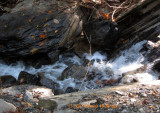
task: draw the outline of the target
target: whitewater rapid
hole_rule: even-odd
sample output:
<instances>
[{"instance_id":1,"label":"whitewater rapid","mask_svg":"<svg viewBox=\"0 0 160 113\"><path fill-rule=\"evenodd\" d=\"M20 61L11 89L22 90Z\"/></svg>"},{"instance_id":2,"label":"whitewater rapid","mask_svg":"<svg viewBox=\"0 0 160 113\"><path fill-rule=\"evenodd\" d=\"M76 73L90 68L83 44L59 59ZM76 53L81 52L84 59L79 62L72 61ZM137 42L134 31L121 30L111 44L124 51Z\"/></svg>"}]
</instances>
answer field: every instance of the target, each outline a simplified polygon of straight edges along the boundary
<instances>
[{"instance_id":1,"label":"whitewater rapid","mask_svg":"<svg viewBox=\"0 0 160 113\"><path fill-rule=\"evenodd\" d=\"M91 57L90 54L84 54L84 58L88 60L92 60L92 63L89 68L89 72L88 75L92 75L94 72L95 76L94 79L89 81L85 81L81 90L88 89L92 89L102 87L104 86L98 86L96 82L101 80L116 79L121 78L123 73L131 71L139 68L147 64L149 68L143 73L138 73L134 75L138 78L140 82L143 82L157 79L157 74L151 70L151 66L149 66L150 64L146 62L144 63L145 58L144 57L142 52L139 52L147 41L141 41L130 48L121 52L118 57L113 60L112 59L108 61L107 60L107 55L102 53L98 52L93 53ZM59 83L61 88L65 89L68 87L78 88L80 86L74 78L69 78L62 81L57 80L61 75L62 73L68 66L67 62L72 63L70 64L82 65L82 62L80 58L75 55L71 57L64 58L64 56L60 54L59 58L59 62L58 60L55 64L49 65L43 65L41 68L37 69L31 66L26 67L22 61L19 61L16 63L8 65L3 62L0 63L0 75L2 76L7 75L11 75L18 79L18 76L21 71L24 71L33 74L40 72L44 73L45 76ZM120 82L123 83L123 80Z\"/></svg>"}]
</instances>

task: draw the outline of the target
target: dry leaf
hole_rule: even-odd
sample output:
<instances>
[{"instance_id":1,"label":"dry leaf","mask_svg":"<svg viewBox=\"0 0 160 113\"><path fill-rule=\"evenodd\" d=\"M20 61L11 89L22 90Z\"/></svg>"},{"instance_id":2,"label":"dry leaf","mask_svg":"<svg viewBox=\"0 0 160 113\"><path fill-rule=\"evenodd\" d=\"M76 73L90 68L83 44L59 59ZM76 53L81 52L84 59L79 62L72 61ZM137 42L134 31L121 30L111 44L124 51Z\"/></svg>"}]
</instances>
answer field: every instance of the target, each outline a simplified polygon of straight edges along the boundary
<instances>
[{"instance_id":1,"label":"dry leaf","mask_svg":"<svg viewBox=\"0 0 160 113\"><path fill-rule=\"evenodd\" d=\"M105 16L108 20L109 19L109 15L107 14L105 14Z\"/></svg>"},{"instance_id":2,"label":"dry leaf","mask_svg":"<svg viewBox=\"0 0 160 113\"><path fill-rule=\"evenodd\" d=\"M29 52L34 53L38 50L38 48L34 48Z\"/></svg>"},{"instance_id":3,"label":"dry leaf","mask_svg":"<svg viewBox=\"0 0 160 113\"><path fill-rule=\"evenodd\" d=\"M44 24L44 27L48 26L46 25L48 24Z\"/></svg>"},{"instance_id":4,"label":"dry leaf","mask_svg":"<svg viewBox=\"0 0 160 113\"><path fill-rule=\"evenodd\" d=\"M48 18L44 19L47 21L48 21Z\"/></svg>"},{"instance_id":5,"label":"dry leaf","mask_svg":"<svg viewBox=\"0 0 160 113\"><path fill-rule=\"evenodd\" d=\"M98 80L96 80L96 84L100 84L100 81Z\"/></svg>"},{"instance_id":6,"label":"dry leaf","mask_svg":"<svg viewBox=\"0 0 160 113\"><path fill-rule=\"evenodd\" d=\"M32 21L31 19L28 20L30 24Z\"/></svg>"},{"instance_id":7,"label":"dry leaf","mask_svg":"<svg viewBox=\"0 0 160 113\"><path fill-rule=\"evenodd\" d=\"M7 28L9 26L5 25L4 24L4 28Z\"/></svg>"},{"instance_id":8,"label":"dry leaf","mask_svg":"<svg viewBox=\"0 0 160 113\"><path fill-rule=\"evenodd\" d=\"M52 11L48 11L48 13L52 13Z\"/></svg>"},{"instance_id":9,"label":"dry leaf","mask_svg":"<svg viewBox=\"0 0 160 113\"><path fill-rule=\"evenodd\" d=\"M42 31L45 33L48 31L46 30Z\"/></svg>"},{"instance_id":10,"label":"dry leaf","mask_svg":"<svg viewBox=\"0 0 160 113\"><path fill-rule=\"evenodd\" d=\"M42 38L46 38L46 35L41 35L38 37Z\"/></svg>"},{"instance_id":11,"label":"dry leaf","mask_svg":"<svg viewBox=\"0 0 160 113\"><path fill-rule=\"evenodd\" d=\"M4 45L0 44L0 48L4 47L2 46Z\"/></svg>"},{"instance_id":12,"label":"dry leaf","mask_svg":"<svg viewBox=\"0 0 160 113\"><path fill-rule=\"evenodd\" d=\"M153 109L155 107L153 106L149 106L150 109Z\"/></svg>"},{"instance_id":13,"label":"dry leaf","mask_svg":"<svg viewBox=\"0 0 160 113\"><path fill-rule=\"evenodd\" d=\"M57 33L58 31L59 30L55 30L54 33Z\"/></svg>"},{"instance_id":14,"label":"dry leaf","mask_svg":"<svg viewBox=\"0 0 160 113\"><path fill-rule=\"evenodd\" d=\"M111 105L110 107L113 109L119 106L117 105Z\"/></svg>"},{"instance_id":15,"label":"dry leaf","mask_svg":"<svg viewBox=\"0 0 160 113\"><path fill-rule=\"evenodd\" d=\"M114 19L111 21L115 22L116 20L116 18L112 18Z\"/></svg>"},{"instance_id":16,"label":"dry leaf","mask_svg":"<svg viewBox=\"0 0 160 113\"><path fill-rule=\"evenodd\" d=\"M27 103L27 107L31 107L33 106L29 103Z\"/></svg>"},{"instance_id":17,"label":"dry leaf","mask_svg":"<svg viewBox=\"0 0 160 113\"><path fill-rule=\"evenodd\" d=\"M35 36L33 35L30 37L35 38Z\"/></svg>"},{"instance_id":18,"label":"dry leaf","mask_svg":"<svg viewBox=\"0 0 160 113\"><path fill-rule=\"evenodd\" d=\"M123 40L123 44L127 44L125 43L129 42L129 39L124 41Z\"/></svg>"},{"instance_id":19,"label":"dry leaf","mask_svg":"<svg viewBox=\"0 0 160 113\"><path fill-rule=\"evenodd\" d=\"M43 42L39 42L39 46L42 46L44 43Z\"/></svg>"},{"instance_id":20,"label":"dry leaf","mask_svg":"<svg viewBox=\"0 0 160 113\"><path fill-rule=\"evenodd\" d=\"M39 25L37 25L36 28L37 30L39 27Z\"/></svg>"}]
</instances>

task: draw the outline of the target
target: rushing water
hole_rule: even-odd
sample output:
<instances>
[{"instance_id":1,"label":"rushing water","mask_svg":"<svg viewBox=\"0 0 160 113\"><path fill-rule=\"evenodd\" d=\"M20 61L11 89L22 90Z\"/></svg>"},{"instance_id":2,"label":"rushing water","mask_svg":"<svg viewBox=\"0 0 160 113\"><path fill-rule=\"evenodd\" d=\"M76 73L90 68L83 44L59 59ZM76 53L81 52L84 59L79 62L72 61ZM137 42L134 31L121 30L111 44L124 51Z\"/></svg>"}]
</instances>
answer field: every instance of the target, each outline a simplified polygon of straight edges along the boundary
<instances>
[{"instance_id":1,"label":"rushing water","mask_svg":"<svg viewBox=\"0 0 160 113\"><path fill-rule=\"evenodd\" d=\"M88 75L91 76L95 75L93 76L95 77L91 80L85 81L83 85L82 89L89 89L103 87L102 84L97 84L97 81L112 79L117 79L122 77L122 73L123 73L137 69L146 64L142 63L145 59L140 51L145 43L146 43L146 41L142 41L132 46L130 49L122 51L118 57L116 59L107 61L107 56L106 54L102 54L99 52L95 52L92 56L90 60L90 54L84 54L84 57L89 60L93 61L91 66L90 66ZM46 75L45 76L59 83L61 87L61 88L65 89L70 86L70 87L74 87L78 88L81 84L77 84L79 80L74 80L74 78L70 78L66 79L63 81L58 81L57 78L60 77L64 69L68 68L68 64L74 64L81 65L81 59L74 55L72 57L68 57L64 58L64 56L60 54L59 60L55 64L49 65L45 65L38 69L35 69L35 68L31 66L29 67L25 67L23 63L23 62L20 61L14 64L8 65L2 62L0 64L0 75L12 75L17 79L19 74L21 71L25 71L32 74L36 74L38 72L42 72ZM151 80L157 79L157 75L156 73L151 71L152 64L148 64L148 66L147 70L143 73L138 73L130 77L136 76L135 77L141 82L143 82ZM123 79L122 78L121 83L123 83Z\"/></svg>"}]
</instances>

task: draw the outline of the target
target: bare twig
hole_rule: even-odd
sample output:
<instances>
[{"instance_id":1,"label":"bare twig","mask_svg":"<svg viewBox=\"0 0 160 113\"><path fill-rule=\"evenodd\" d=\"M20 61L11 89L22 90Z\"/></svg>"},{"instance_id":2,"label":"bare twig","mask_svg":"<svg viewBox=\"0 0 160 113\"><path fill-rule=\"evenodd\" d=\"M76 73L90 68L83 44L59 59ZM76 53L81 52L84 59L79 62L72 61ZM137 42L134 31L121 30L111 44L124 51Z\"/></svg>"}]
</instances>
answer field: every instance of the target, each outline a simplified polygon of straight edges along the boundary
<instances>
[{"instance_id":1,"label":"bare twig","mask_svg":"<svg viewBox=\"0 0 160 113\"><path fill-rule=\"evenodd\" d=\"M88 37L86 33L84 31L85 36L86 35L90 48L89 50L90 58L88 65L88 67L82 82L79 88L79 92L80 91L85 80L89 71L89 69L91 64L92 54L91 49L92 51L91 44L91 37L90 35L90 40Z\"/></svg>"},{"instance_id":2,"label":"bare twig","mask_svg":"<svg viewBox=\"0 0 160 113\"><path fill-rule=\"evenodd\" d=\"M131 2L130 2L128 6L124 7L121 7L127 2L125 1L117 7L115 7L114 11L113 11L111 19L112 19L113 22L114 20L114 16L117 11L118 10L123 8L127 8L126 9L130 6Z\"/></svg>"}]
</instances>

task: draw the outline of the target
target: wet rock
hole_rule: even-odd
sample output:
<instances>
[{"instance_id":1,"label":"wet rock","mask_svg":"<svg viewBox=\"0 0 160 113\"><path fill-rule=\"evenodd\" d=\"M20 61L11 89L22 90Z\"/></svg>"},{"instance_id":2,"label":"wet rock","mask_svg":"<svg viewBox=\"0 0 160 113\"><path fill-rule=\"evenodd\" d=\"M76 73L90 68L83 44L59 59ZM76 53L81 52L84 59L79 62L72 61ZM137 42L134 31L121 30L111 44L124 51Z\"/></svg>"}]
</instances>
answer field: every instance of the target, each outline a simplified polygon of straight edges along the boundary
<instances>
[{"instance_id":1,"label":"wet rock","mask_svg":"<svg viewBox=\"0 0 160 113\"><path fill-rule=\"evenodd\" d=\"M154 64L153 69L159 72L160 72L160 61L159 61Z\"/></svg>"},{"instance_id":2,"label":"wet rock","mask_svg":"<svg viewBox=\"0 0 160 113\"><path fill-rule=\"evenodd\" d=\"M0 82L2 83L0 83L2 86L3 87L9 87L16 84L16 80L13 76L9 75L4 75L6 76L0 76Z\"/></svg>"},{"instance_id":3,"label":"wet rock","mask_svg":"<svg viewBox=\"0 0 160 113\"><path fill-rule=\"evenodd\" d=\"M42 108L43 107L45 109L51 110L53 112L55 108L56 110L57 106L58 106L56 101L52 100L41 100L38 102L38 106L36 107Z\"/></svg>"},{"instance_id":4,"label":"wet rock","mask_svg":"<svg viewBox=\"0 0 160 113\"><path fill-rule=\"evenodd\" d=\"M29 66L30 65L31 65L36 68L36 69L41 68L42 65L46 65L51 64L51 62L47 55L45 54L35 54L37 55L33 55L29 57L25 57L23 58L24 62L27 62Z\"/></svg>"},{"instance_id":5,"label":"wet rock","mask_svg":"<svg viewBox=\"0 0 160 113\"><path fill-rule=\"evenodd\" d=\"M61 89L59 88L54 90L54 95L58 95L66 93Z\"/></svg>"},{"instance_id":6,"label":"wet rock","mask_svg":"<svg viewBox=\"0 0 160 113\"><path fill-rule=\"evenodd\" d=\"M70 93L78 91L78 90L75 89L71 87L68 87L65 92L66 93Z\"/></svg>"},{"instance_id":7,"label":"wet rock","mask_svg":"<svg viewBox=\"0 0 160 113\"><path fill-rule=\"evenodd\" d=\"M114 23L108 22L104 20L102 21L100 21L96 20L98 21L87 22L89 23L84 23L83 26L84 31L87 35L89 38L91 35L91 43L97 45L104 47L108 49L113 49L116 42L117 42L118 38L118 29ZM86 39L87 41L87 38Z\"/></svg>"},{"instance_id":8,"label":"wet rock","mask_svg":"<svg viewBox=\"0 0 160 113\"><path fill-rule=\"evenodd\" d=\"M53 63L54 63L59 60L59 56L60 52L58 49L57 51L53 51L48 53L48 56L52 64Z\"/></svg>"},{"instance_id":9,"label":"wet rock","mask_svg":"<svg viewBox=\"0 0 160 113\"><path fill-rule=\"evenodd\" d=\"M87 70L86 69L85 67L81 66L71 65L73 66L70 66L64 70L60 79L61 80L63 80L70 77L73 78L80 80L82 80L83 79L85 75Z\"/></svg>"},{"instance_id":10,"label":"wet rock","mask_svg":"<svg viewBox=\"0 0 160 113\"><path fill-rule=\"evenodd\" d=\"M123 77L127 75L133 75L137 73L141 73L145 72L145 71L147 68L147 66L143 66L135 70L123 73L122 75Z\"/></svg>"},{"instance_id":11,"label":"wet rock","mask_svg":"<svg viewBox=\"0 0 160 113\"><path fill-rule=\"evenodd\" d=\"M90 50L91 49L91 52L94 53L99 50L101 49L93 45L92 44L90 49L90 46L89 43L85 41L79 41L73 45L73 49L74 53L80 57L81 58L83 58L84 54L84 53L88 53L89 55Z\"/></svg>"},{"instance_id":12,"label":"wet rock","mask_svg":"<svg viewBox=\"0 0 160 113\"><path fill-rule=\"evenodd\" d=\"M83 42L78 42L73 45L73 50L79 57L83 57L84 52L85 53L89 53L90 48L89 47L89 43Z\"/></svg>"},{"instance_id":13,"label":"wet rock","mask_svg":"<svg viewBox=\"0 0 160 113\"><path fill-rule=\"evenodd\" d=\"M40 85L44 86L48 88L50 88L54 90L59 88L59 84L48 78L46 78L45 76L41 78L39 82L40 84Z\"/></svg>"},{"instance_id":14,"label":"wet rock","mask_svg":"<svg viewBox=\"0 0 160 113\"><path fill-rule=\"evenodd\" d=\"M18 82L21 84L30 84L34 85L38 84L39 78L35 75L33 75L23 71L21 71L18 78Z\"/></svg>"},{"instance_id":15,"label":"wet rock","mask_svg":"<svg viewBox=\"0 0 160 113\"><path fill-rule=\"evenodd\" d=\"M131 83L138 82L139 81L137 77L134 75L126 75L121 79L122 83L126 84Z\"/></svg>"}]
</instances>

